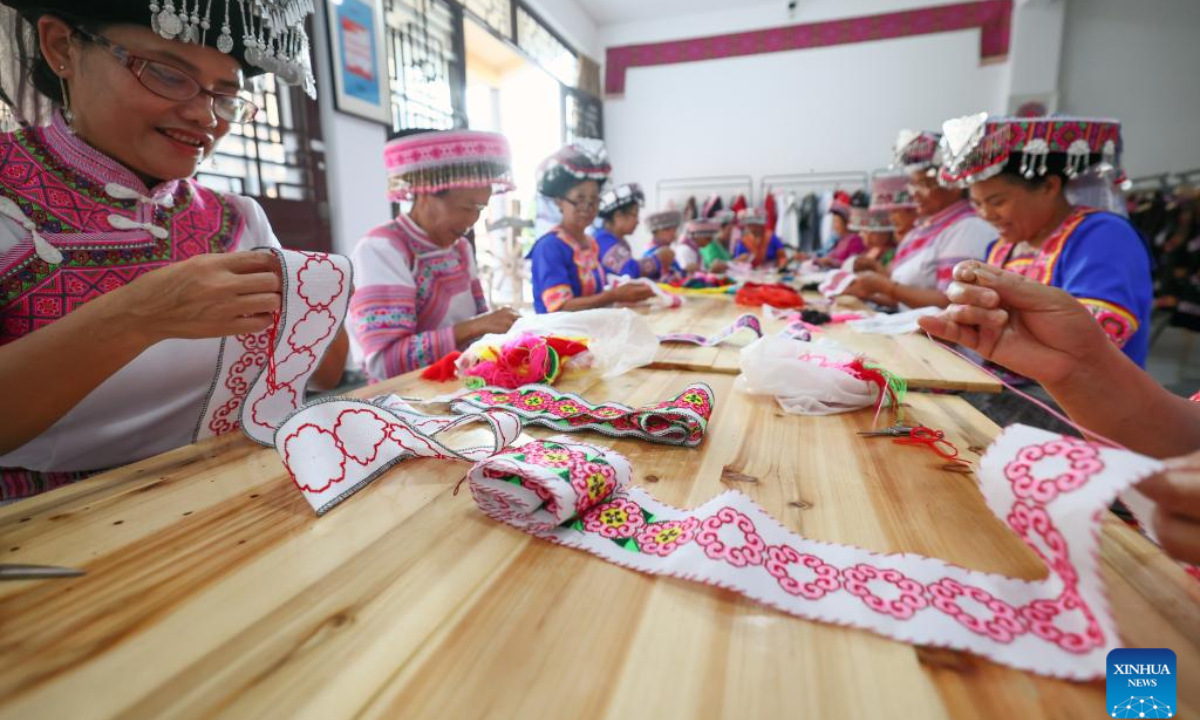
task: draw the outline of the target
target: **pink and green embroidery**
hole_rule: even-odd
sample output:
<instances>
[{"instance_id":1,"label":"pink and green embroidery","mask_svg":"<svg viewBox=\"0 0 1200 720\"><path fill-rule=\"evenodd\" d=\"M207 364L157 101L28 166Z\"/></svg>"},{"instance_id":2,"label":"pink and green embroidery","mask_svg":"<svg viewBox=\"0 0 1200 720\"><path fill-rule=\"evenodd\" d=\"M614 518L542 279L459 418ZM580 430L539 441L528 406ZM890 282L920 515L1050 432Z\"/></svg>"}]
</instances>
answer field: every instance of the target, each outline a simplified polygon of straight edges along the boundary
<instances>
[{"instance_id":1,"label":"pink and green embroidery","mask_svg":"<svg viewBox=\"0 0 1200 720\"><path fill-rule=\"evenodd\" d=\"M614 402L593 404L575 394L566 393L546 385L528 385L515 390L493 387L479 389L457 398L451 406L454 412L463 413L492 409L510 410L518 415L526 425L538 425L565 432L573 432L587 430L618 437L635 437L653 442L694 447L702 443L713 408L714 395L710 387L702 383L696 383L674 398L650 407L636 409Z\"/></svg>"},{"instance_id":2,"label":"pink and green embroidery","mask_svg":"<svg viewBox=\"0 0 1200 720\"><path fill-rule=\"evenodd\" d=\"M104 192L105 181L120 179L115 172L93 159L94 175L68 163L59 152L81 152L73 147L59 148L60 144L80 143L56 125L0 135L0 194L16 203L43 235L52 236L64 259L59 265L50 265L37 256L31 244L8 255L0 269L0 344L11 342L59 319L90 299L127 284L151 270L201 254L223 252L234 245L245 224L239 212L218 194L189 180L175 183L172 208L153 206L151 219L155 225L170 229L169 237L157 240L148 234L115 230L107 219L111 213L138 221L137 201L113 198Z\"/></svg>"}]
</instances>

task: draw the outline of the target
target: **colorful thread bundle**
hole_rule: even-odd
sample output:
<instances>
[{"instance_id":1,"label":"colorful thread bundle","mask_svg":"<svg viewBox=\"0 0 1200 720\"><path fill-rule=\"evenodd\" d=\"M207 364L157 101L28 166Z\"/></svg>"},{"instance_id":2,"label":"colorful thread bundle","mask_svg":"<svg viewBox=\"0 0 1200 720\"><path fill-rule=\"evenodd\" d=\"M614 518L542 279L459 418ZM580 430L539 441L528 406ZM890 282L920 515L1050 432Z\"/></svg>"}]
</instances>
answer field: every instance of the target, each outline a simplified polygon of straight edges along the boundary
<instances>
[{"instance_id":1,"label":"colorful thread bundle","mask_svg":"<svg viewBox=\"0 0 1200 720\"><path fill-rule=\"evenodd\" d=\"M802 308L805 304L803 298L791 287L781 284L759 284L747 281L737 292L735 296L735 302L740 305L755 307L767 305L777 308Z\"/></svg>"},{"instance_id":2,"label":"colorful thread bundle","mask_svg":"<svg viewBox=\"0 0 1200 720\"><path fill-rule=\"evenodd\" d=\"M485 347L479 354L476 363L464 367L460 357L459 368L468 387L474 388L490 386L512 389L531 384L552 384L558 379L568 359L585 353L588 349L588 340L524 334L500 347L492 346Z\"/></svg>"}]
</instances>

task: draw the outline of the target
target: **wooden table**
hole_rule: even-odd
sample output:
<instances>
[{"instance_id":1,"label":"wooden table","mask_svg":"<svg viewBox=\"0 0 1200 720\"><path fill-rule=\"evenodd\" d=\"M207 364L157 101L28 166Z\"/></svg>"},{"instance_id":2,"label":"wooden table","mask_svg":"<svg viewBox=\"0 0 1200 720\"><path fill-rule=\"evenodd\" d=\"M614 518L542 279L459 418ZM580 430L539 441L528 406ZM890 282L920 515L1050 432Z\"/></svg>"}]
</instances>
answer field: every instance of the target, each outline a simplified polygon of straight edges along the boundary
<instances>
[{"instance_id":1,"label":"wooden table","mask_svg":"<svg viewBox=\"0 0 1200 720\"><path fill-rule=\"evenodd\" d=\"M844 325L826 326L824 336L837 342L878 362L907 381L910 388L998 393L1003 389L1001 383L973 364L956 355L923 334L892 336L857 332ZM690 296L682 307L672 310L642 310L660 334L687 332L710 336L730 325L738 316L748 313L756 315L763 323L764 331L775 333L784 328L784 322L766 320L760 309L736 305L731 296L700 297ZM652 368L709 372L736 375L740 373L740 350L755 338L746 331L724 344L709 348L677 343L662 344ZM852 298L839 299L839 308L847 310L863 306ZM843 305L844 300L854 301Z\"/></svg>"},{"instance_id":2,"label":"wooden table","mask_svg":"<svg viewBox=\"0 0 1200 720\"><path fill-rule=\"evenodd\" d=\"M956 652L915 647L860 631L799 620L709 586L639 575L584 553L540 542L483 516L466 492L453 492L467 465L426 459L405 462L319 520L291 484L276 454L236 434L187 447L0 510L0 552L5 561L82 566L89 574L73 580L0 583L0 719L179 718L704 718L1101 718L1104 683L1079 684L1045 679ZM582 439L616 448L632 459L637 481L668 503L692 507L729 486L747 493L789 527L811 537L889 552L925 553L976 569L1035 579L1044 571L1033 555L989 514L969 475L946 472L932 452L853 435L870 423L870 411L825 418L785 416L771 400L735 393L730 374L638 370L611 381L568 377L562 387L592 397L645 405L699 380L710 383L718 397L705 445L689 450L583 434ZM1200 585L1134 532L1112 519L1104 527L1102 559L1114 611L1129 644L1173 648L1178 656L1181 718L1200 713ZM998 429L958 398L911 393L912 418L941 429L973 460ZM447 390L408 377L369 390L429 395Z\"/></svg>"}]
</instances>

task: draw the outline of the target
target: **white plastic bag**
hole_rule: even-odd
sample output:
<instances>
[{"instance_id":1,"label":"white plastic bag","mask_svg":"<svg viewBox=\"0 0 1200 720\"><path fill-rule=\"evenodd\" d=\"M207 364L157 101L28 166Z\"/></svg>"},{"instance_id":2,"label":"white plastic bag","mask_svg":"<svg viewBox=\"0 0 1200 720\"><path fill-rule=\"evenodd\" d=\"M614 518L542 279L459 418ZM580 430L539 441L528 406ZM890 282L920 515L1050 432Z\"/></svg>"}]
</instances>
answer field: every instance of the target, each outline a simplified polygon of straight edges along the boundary
<instances>
[{"instance_id":1,"label":"white plastic bag","mask_svg":"<svg viewBox=\"0 0 1200 720\"><path fill-rule=\"evenodd\" d=\"M575 312L561 312L521 317L505 335L486 335L475 341L464 353L465 358L477 356L482 348L489 346L499 347L525 334L588 339L588 352L571 359L570 366L573 371L590 367L606 378L616 377L632 369L650 364L655 359L659 346L659 339L643 317L627 308L615 309L598 309Z\"/></svg>"},{"instance_id":2,"label":"white plastic bag","mask_svg":"<svg viewBox=\"0 0 1200 720\"><path fill-rule=\"evenodd\" d=\"M750 394L774 396L785 413L805 415L827 415L847 412L874 405L879 393L875 386L851 375L839 366L853 362L857 356L836 343L826 340L808 342L779 336L765 336L741 350L741 374L734 385L738 390Z\"/></svg>"}]
</instances>

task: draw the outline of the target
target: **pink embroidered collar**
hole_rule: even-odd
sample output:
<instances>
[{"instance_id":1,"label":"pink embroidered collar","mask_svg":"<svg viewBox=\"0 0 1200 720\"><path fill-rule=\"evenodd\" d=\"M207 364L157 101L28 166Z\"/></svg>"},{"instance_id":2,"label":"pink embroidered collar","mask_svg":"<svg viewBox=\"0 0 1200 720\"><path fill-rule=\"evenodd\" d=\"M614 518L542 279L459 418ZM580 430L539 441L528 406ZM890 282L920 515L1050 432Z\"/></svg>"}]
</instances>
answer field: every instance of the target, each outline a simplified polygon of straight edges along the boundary
<instances>
[{"instance_id":1,"label":"pink embroidered collar","mask_svg":"<svg viewBox=\"0 0 1200 720\"><path fill-rule=\"evenodd\" d=\"M49 125L44 128L44 141L63 161L77 172L85 174L103 186L114 184L136 191L139 195L156 200L173 195L178 187L180 180L165 181L149 189L140 178L123 164L94 148L76 135L59 112L54 112Z\"/></svg>"}]
</instances>

